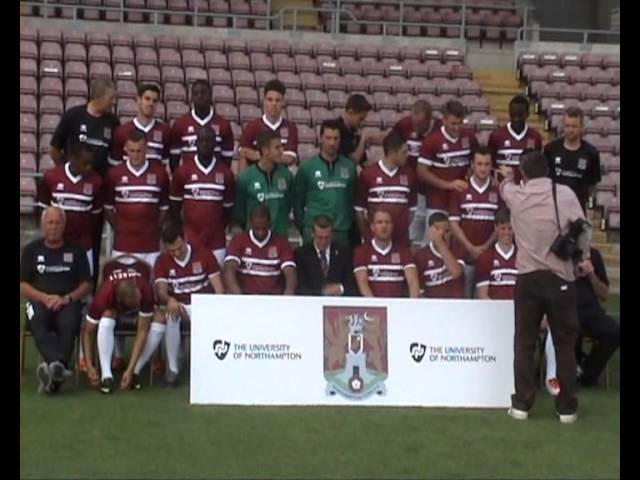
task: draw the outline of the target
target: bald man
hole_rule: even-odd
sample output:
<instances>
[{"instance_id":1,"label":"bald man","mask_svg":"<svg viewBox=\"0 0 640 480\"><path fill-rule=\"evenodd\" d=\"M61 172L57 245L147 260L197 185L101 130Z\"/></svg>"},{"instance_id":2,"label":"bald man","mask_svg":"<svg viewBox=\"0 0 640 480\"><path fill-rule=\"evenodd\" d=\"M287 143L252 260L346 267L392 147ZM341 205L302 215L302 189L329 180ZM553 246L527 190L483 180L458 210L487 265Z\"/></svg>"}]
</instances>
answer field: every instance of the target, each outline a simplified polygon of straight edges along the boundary
<instances>
[{"instance_id":1,"label":"bald man","mask_svg":"<svg viewBox=\"0 0 640 480\"><path fill-rule=\"evenodd\" d=\"M39 382L39 394L55 394L70 375L69 364L81 323L81 299L92 290L91 274L88 260L84 250L79 245L64 243L64 232L66 220L64 211L58 207L47 207L42 214L41 228L43 237L35 240L25 246L21 259L20 290L21 296L27 299L25 306L26 321L32 332L38 349L44 359L37 369L37 375Z\"/></svg>"}]
</instances>

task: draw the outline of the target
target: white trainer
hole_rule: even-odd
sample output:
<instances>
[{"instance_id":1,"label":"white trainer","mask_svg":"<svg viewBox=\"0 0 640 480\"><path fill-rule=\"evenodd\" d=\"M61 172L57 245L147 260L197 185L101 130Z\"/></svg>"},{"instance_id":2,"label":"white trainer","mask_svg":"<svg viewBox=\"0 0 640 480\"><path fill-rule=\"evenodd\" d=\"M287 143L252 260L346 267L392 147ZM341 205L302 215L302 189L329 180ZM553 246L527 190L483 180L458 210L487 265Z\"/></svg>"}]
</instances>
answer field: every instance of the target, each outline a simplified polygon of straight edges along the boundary
<instances>
[{"instance_id":1,"label":"white trainer","mask_svg":"<svg viewBox=\"0 0 640 480\"><path fill-rule=\"evenodd\" d=\"M576 422L578 418L578 417L577 413L569 414L561 414L557 413L558 416L561 424L571 424Z\"/></svg>"},{"instance_id":2,"label":"white trainer","mask_svg":"<svg viewBox=\"0 0 640 480\"><path fill-rule=\"evenodd\" d=\"M523 410L516 409L512 407L508 409L508 413L511 417L517 420L527 420L528 418L528 412Z\"/></svg>"}]
</instances>

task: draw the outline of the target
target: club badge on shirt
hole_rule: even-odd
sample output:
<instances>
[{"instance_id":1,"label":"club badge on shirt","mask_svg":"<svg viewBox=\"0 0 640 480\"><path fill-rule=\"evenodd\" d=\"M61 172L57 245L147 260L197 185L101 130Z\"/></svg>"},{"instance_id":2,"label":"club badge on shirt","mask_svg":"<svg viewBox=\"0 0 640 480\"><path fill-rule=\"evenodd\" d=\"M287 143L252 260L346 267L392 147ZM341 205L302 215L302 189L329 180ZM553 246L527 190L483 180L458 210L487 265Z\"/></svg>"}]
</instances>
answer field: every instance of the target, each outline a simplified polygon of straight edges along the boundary
<instances>
[{"instance_id":1,"label":"club badge on shirt","mask_svg":"<svg viewBox=\"0 0 640 480\"><path fill-rule=\"evenodd\" d=\"M408 186L408 179L407 175L403 175L405 174L401 175L400 176L400 184L403 186Z\"/></svg>"},{"instance_id":2,"label":"club badge on shirt","mask_svg":"<svg viewBox=\"0 0 640 480\"><path fill-rule=\"evenodd\" d=\"M318 189L320 190L324 190L325 186L325 182L323 181L318 181L317 184Z\"/></svg>"},{"instance_id":3,"label":"club badge on shirt","mask_svg":"<svg viewBox=\"0 0 640 480\"><path fill-rule=\"evenodd\" d=\"M582 170L586 170L587 166L587 159L583 158L579 158L578 163L578 169Z\"/></svg>"},{"instance_id":4,"label":"club badge on shirt","mask_svg":"<svg viewBox=\"0 0 640 480\"><path fill-rule=\"evenodd\" d=\"M222 173L217 172L215 175L215 183L218 184L223 184L224 182L224 174Z\"/></svg>"},{"instance_id":5,"label":"club badge on shirt","mask_svg":"<svg viewBox=\"0 0 640 480\"><path fill-rule=\"evenodd\" d=\"M92 195L93 193L93 185L89 183L85 183L83 187L83 193L86 195Z\"/></svg>"},{"instance_id":6,"label":"club badge on shirt","mask_svg":"<svg viewBox=\"0 0 640 480\"><path fill-rule=\"evenodd\" d=\"M111 141L112 131L110 127L109 127L105 127L104 130L104 138L109 141L110 139Z\"/></svg>"},{"instance_id":7,"label":"club badge on shirt","mask_svg":"<svg viewBox=\"0 0 640 480\"><path fill-rule=\"evenodd\" d=\"M289 132L288 127L284 127L280 128L280 135L282 139L287 139L288 137Z\"/></svg>"},{"instance_id":8,"label":"club badge on shirt","mask_svg":"<svg viewBox=\"0 0 640 480\"><path fill-rule=\"evenodd\" d=\"M277 184L278 189L281 190L286 190L287 186L286 180L283 178L279 178Z\"/></svg>"},{"instance_id":9,"label":"club badge on shirt","mask_svg":"<svg viewBox=\"0 0 640 480\"><path fill-rule=\"evenodd\" d=\"M400 257L399 253L392 253L391 258L391 262L394 264L399 264L400 262Z\"/></svg>"},{"instance_id":10,"label":"club badge on shirt","mask_svg":"<svg viewBox=\"0 0 640 480\"><path fill-rule=\"evenodd\" d=\"M71 252L66 252L64 253L63 254L63 262L68 263L73 263L73 253Z\"/></svg>"},{"instance_id":11,"label":"club badge on shirt","mask_svg":"<svg viewBox=\"0 0 640 480\"><path fill-rule=\"evenodd\" d=\"M157 181L156 174L148 174L147 177L147 184L151 185L155 185Z\"/></svg>"},{"instance_id":12,"label":"club badge on shirt","mask_svg":"<svg viewBox=\"0 0 640 480\"><path fill-rule=\"evenodd\" d=\"M268 257L271 258L277 258L278 256L276 247L269 247L268 252Z\"/></svg>"},{"instance_id":13,"label":"club badge on shirt","mask_svg":"<svg viewBox=\"0 0 640 480\"><path fill-rule=\"evenodd\" d=\"M527 149L535 149L535 141L532 139L527 139L527 144L526 142Z\"/></svg>"},{"instance_id":14,"label":"club badge on shirt","mask_svg":"<svg viewBox=\"0 0 640 480\"><path fill-rule=\"evenodd\" d=\"M265 194L261 192L257 194L257 198L259 202L263 202L265 197Z\"/></svg>"},{"instance_id":15,"label":"club badge on shirt","mask_svg":"<svg viewBox=\"0 0 640 480\"><path fill-rule=\"evenodd\" d=\"M470 145L468 138L463 138L462 141L462 147L463 149L467 149L471 146Z\"/></svg>"},{"instance_id":16,"label":"club badge on shirt","mask_svg":"<svg viewBox=\"0 0 640 480\"><path fill-rule=\"evenodd\" d=\"M349 177L349 172L347 168L341 168L340 171L340 175L342 179L348 179Z\"/></svg>"},{"instance_id":17,"label":"club badge on shirt","mask_svg":"<svg viewBox=\"0 0 640 480\"><path fill-rule=\"evenodd\" d=\"M153 141L156 142L161 142L162 140L162 132L157 130L153 132Z\"/></svg>"},{"instance_id":18,"label":"club badge on shirt","mask_svg":"<svg viewBox=\"0 0 640 480\"><path fill-rule=\"evenodd\" d=\"M201 262L198 261L193 263L193 273L195 274L199 274L203 271Z\"/></svg>"},{"instance_id":19,"label":"club badge on shirt","mask_svg":"<svg viewBox=\"0 0 640 480\"><path fill-rule=\"evenodd\" d=\"M497 193L493 192L492 192L490 193L489 194L489 202L493 203L497 203L498 199L497 197Z\"/></svg>"}]
</instances>

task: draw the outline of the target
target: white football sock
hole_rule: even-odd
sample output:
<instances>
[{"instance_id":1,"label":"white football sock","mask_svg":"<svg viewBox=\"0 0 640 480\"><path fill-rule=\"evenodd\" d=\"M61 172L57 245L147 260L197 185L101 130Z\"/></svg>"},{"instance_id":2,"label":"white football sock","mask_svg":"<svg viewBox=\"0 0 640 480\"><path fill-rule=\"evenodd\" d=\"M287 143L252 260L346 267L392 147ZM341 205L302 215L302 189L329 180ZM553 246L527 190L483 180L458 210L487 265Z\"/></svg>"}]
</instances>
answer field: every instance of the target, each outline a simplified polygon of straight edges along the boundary
<instances>
[{"instance_id":1,"label":"white football sock","mask_svg":"<svg viewBox=\"0 0 640 480\"><path fill-rule=\"evenodd\" d=\"M98 351L101 370L101 379L109 378L113 378L111 367L111 360L113 355L114 345L114 331L116 323L115 319L104 317L100 319L98 328L97 337Z\"/></svg>"},{"instance_id":2,"label":"white football sock","mask_svg":"<svg viewBox=\"0 0 640 480\"><path fill-rule=\"evenodd\" d=\"M165 340L166 353L169 370L175 373L178 373L178 356L180 345L180 319L178 316L177 320L173 317L169 316L167 320Z\"/></svg>"},{"instance_id":3,"label":"white football sock","mask_svg":"<svg viewBox=\"0 0 640 480\"><path fill-rule=\"evenodd\" d=\"M126 338L123 336L119 336L115 338L115 357L122 358L124 358L125 344Z\"/></svg>"},{"instance_id":4,"label":"white football sock","mask_svg":"<svg viewBox=\"0 0 640 480\"><path fill-rule=\"evenodd\" d=\"M156 322L152 322L145 343L144 347L134 368L134 374L139 375L139 374L155 351L160 343L165 333L166 329L166 325Z\"/></svg>"},{"instance_id":5,"label":"white football sock","mask_svg":"<svg viewBox=\"0 0 640 480\"><path fill-rule=\"evenodd\" d=\"M546 381L557 377L556 370L557 369L556 362L556 355L550 330L549 330L546 338L545 345L546 371Z\"/></svg>"}]
</instances>

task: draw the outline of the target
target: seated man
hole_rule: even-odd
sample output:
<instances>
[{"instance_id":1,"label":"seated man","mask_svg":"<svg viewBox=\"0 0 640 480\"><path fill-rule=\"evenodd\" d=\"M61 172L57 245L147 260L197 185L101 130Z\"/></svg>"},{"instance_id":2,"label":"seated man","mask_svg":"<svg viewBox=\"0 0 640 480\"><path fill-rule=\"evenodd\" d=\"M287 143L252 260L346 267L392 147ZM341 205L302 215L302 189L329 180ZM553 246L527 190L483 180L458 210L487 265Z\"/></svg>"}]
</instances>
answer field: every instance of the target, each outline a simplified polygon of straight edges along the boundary
<instances>
[{"instance_id":1,"label":"seated man","mask_svg":"<svg viewBox=\"0 0 640 480\"><path fill-rule=\"evenodd\" d=\"M253 208L249 217L251 228L246 232L237 233L228 246L224 267L224 279L230 294L279 295L294 295L297 281L296 272L296 266L288 240L276 234L271 231L271 216L268 206L261 202Z\"/></svg>"},{"instance_id":2,"label":"seated man","mask_svg":"<svg viewBox=\"0 0 640 480\"><path fill-rule=\"evenodd\" d=\"M393 221L391 213L382 209L374 211L371 217L371 224L372 238L368 243L356 247L354 254L354 274L360 294L366 297L408 297L415 298L419 297L419 281L413 256L409 248L397 246L392 242L393 226Z\"/></svg>"},{"instance_id":3,"label":"seated man","mask_svg":"<svg viewBox=\"0 0 640 480\"><path fill-rule=\"evenodd\" d=\"M123 374L120 387L124 390L130 387L133 379L133 371L145 343L154 309L154 296L148 278L132 267L115 271L105 279L98 289L95 297L89 308L85 324L85 334L83 340L86 357L88 377L93 386L98 384L98 374L93 364L93 353L94 349L93 340L97 330L98 352L101 372L100 391L106 394L112 393L113 387L113 378L111 362L114 351L115 333L116 322L121 322L125 324L136 324L137 330L131 357L128 366Z\"/></svg>"},{"instance_id":4,"label":"seated man","mask_svg":"<svg viewBox=\"0 0 640 480\"><path fill-rule=\"evenodd\" d=\"M464 298L464 261L452 252L450 247L451 235L451 228L447 215L441 212L434 212L429 218L428 245L416 252L416 261L424 291L423 296L429 298Z\"/></svg>"},{"instance_id":5,"label":"seated man","mask_svg":"<svg viewBox=\"0 0 640 480\"><path fill-rule=\"evenodd\" d=\"M20 294L27 299L25 306L27 322L33 334L36 345L44 360L37 368L37 376L39 380L39 393L53 394L57 392L69 374L68 369L76 338L80 329L82 318L82 306L81 299L92 290L92 284L89 261L82 247L64 242L65 214L60 207L46 207L42 214L41 226L44 238L35 240L25 246L21 259Z\"/></svg>"},{"instance_id":6,"label":"seated man","mask_svg":"<svg viewBox=\"0 0 640 480\"><path fill-rule=\"evenodd\" d=\"M145 364L153 354L164 336L168 365L166 380L168 386L178 386L178 355L180 347L180 321L190 321L191 311L191 295L197 293L209 293L224 294L224 288L221 277L220 268L212 252L205 247L185 242L180 228L176 224L170 223L163 228L162 240L167 250L160 255L155 265L154 273L158 303L161 308L151 325L144 348L134 368L133 389L141 389L140 373Z\"/></svg>"},{"instance_id":7,"label":"seated man","mask_svg":"<svg viewBox=\"0 0 640 480\"><path fill-rule=\"evenodd\" d=\"M352 270L352 261L350 249L336 245L333 241L333 223L327 215L319 215L314 218L312 229L312 241L296 249L294 253L298 276L298 286L297 291L298 295L351 296L357 295Z\"/></svg>"}]
</instances>

